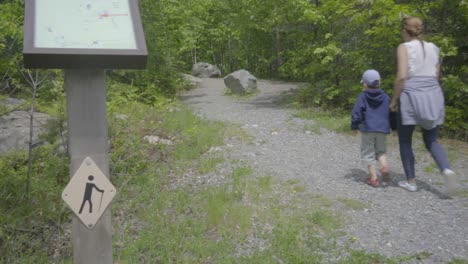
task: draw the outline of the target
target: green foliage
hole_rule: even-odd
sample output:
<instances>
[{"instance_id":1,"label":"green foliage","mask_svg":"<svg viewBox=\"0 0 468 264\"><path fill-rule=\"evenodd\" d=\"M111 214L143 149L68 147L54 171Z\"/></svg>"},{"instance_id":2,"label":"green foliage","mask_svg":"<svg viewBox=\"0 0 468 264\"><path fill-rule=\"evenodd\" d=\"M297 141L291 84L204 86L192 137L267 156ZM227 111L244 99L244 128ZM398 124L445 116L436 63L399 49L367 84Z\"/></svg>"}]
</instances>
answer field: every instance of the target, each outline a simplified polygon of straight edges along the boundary
<instances>
[{"instance_id":1,"label":"green foliage","mask_svg":"<svg viewBox=\"0 0 468 264\"><path fill-rule=\"evenodd\" d=\"M0 2L0 93L8 96L25 97L31 96L21 89L28 86L20 73L22 62L23 20L24 1L20 0L7 0Z\"/></svg>"},{"instance_id":2,"label":"green foliage","mask_svg":"<svg viewBox=\"0 0 468 264\"><path fill-rule=\"evenodd\" d=\"M17 71L15 64L21 60L21 46L23 34L22 30L23 12L23 1L13 0L9 0L0 2L0 81L4 73L13 74Z\"/></svg>"},{"instance_id":3,"label":"green foliage","mask_svg":"<svg viewBox=\"0 0 468 264\"><path fill-rule=\"evenodd\" d=\"M149 54L147 69L138 71L130 70L109 70L110 79L127 84L130 90L126 92L128 96L149 105L153 105L163 97L176 95L181 88L179 72L189 72L193 63L203 61L217 65L224 74L243 68L247 69L259 78L280 78L311 83L310 90L306 92L307 102L316 106L349 109L360 89L359 82L362 72L369 68L378 69L383 78L382 88L390 93L396 70L395 50L401 39L399 32L401 15L415 15L424 18L427 33L426 38L440 47L443 60L443 76L453 76L447 85L452 86L457 78L457 87L466 87L467 81L466 58L465 54L468 50L464 28L467 23L468 6L463 0L413 1L375 0L323 1L292 0L288 1L255 1L249 0L231 1L197 0L186 2L167 0L156 1L144 0L139 1ZM21 65L22 29L24 0L8 0L0 3L0 75L6 77L1 85L8 86L0 93L8 93L27 86L18 71L17 65ZM448 111L447 122L453 122L446 127L449 135L463 138L466 129L452 123L466 122L461 114L467 112L461 106L468 105L464 96L456 105L453 100L447 100ZM39 98L54 100L54 96L61 96L61 77L53 73L51 82L39 93ZM446 89L446 97L455 97L460 89Z\"/></svg>"},{"instance_id":4,"label":"green foliage","mask_svg":"<svg viewBox=\"0 0 468 264\"><path fill-rule=\"evenodd\" d=\"M451 75L447 75L442 80L442 84L445 95L446 105L446 121L444 127L453 136L461 139L468 140L468 103L465 98L468 98L468 84L461 81L459 77Z\"/></svg>"},{"instance_id":5,"label":"green foliage","mask_svg":"<svg viewBox=\"0 0 468 264\"><path fill-rule=\"evenodd\" d=\"M0 212L1 216L0 221L0 262L9 263L16 263L18 259L24 259L31 258L31 262L42 262L49 254L46 246L50 237L58 232L61 224L69 214L61 199L61 192L68 180L68 159L62 155L55 153L51 145L34 148L31 184L31 195L26 195L27 152L23 151L12 152L0 157Z\"/></svg>"},{"instance_id":6,"label":"green foliage","mask_svg":"<svg viewBox=\"0 0 468 264\"><path fill-rule=\"evenodd\" d=\"M344 132L350 132L350 115L342 111L329 111L318 108L304 108L298 110L293 116L308 119L313 119L317 124L319 128L323 127L330 130L343 133ZM310 129L309 131L318 133L321 131L317 131L317 128L311 127L306 127L306 129Z\"/></svg>"},{"instance_id":7,"label":"green foliage","mask_svg":"<svg viewBox=\"0 0 468 264\"><path fill-rule=\"evenodd\" d=\"M41 71L39 77L40 79L44 78L44 81L41 83L40 88L37 94L37 99L43 102L52 103L65 100L64 83L63 72L60 70L49 70L45 71ZM44 107L47 108L49 107Z\"/></svg>"}]
</instances>

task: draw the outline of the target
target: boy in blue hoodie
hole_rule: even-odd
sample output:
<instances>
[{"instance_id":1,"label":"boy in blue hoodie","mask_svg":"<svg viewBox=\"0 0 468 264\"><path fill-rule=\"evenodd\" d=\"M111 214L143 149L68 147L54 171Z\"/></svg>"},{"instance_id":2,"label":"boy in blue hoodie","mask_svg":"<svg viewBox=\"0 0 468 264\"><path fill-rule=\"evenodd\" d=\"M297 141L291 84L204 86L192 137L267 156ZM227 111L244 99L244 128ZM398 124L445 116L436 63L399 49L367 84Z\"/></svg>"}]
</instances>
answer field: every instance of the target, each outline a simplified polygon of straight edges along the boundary
<instances>
[{"instance_id":1,"label":"boy in blue hoodie","mask_svg":"<svg viewBox=\"0 0 468 264\"><path fill-rule=\"evenodd\" d=\"M359 129L361 133L361 158L368 168L369 176L365 183L377 188L380 184L376 171L376 159L380 164L380 169L383 179L388 181L388 165L386 157L386 134L390 134L390 98L384 91L379 88L380 84L380 76L377 70L370 70L364 71L361 82L366 89L359 95L352 111L351 128L356 134Z\"/></svg>"}]
</instances>

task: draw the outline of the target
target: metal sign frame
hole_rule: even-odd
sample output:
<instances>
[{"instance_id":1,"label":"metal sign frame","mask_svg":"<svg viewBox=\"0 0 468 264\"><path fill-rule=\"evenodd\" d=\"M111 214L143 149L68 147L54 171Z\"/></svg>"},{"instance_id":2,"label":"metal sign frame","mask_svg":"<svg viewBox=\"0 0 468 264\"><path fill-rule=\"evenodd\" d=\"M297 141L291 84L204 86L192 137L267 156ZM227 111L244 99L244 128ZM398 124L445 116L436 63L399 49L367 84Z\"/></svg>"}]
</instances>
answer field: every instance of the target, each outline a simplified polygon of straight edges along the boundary
<instances>
[{"instance_id":1,"label":"metal sign frame","mask_svg":"<svg viewBox=\"0 0 468 264\"><path fill-rule=\"evenodd\" d=\"M25 7L24 36L24 46L23 51L24 63L26 68L66 69L141 69L146 67L147 57L148 54L143 29L137 0L128 0L129 8L133 25L133 31L135 35L136 49L92 49L70 48L39 48L34 46L36 33L35 30L37 4L37 0L25 0Z\"/></svg>"}]
</instances>

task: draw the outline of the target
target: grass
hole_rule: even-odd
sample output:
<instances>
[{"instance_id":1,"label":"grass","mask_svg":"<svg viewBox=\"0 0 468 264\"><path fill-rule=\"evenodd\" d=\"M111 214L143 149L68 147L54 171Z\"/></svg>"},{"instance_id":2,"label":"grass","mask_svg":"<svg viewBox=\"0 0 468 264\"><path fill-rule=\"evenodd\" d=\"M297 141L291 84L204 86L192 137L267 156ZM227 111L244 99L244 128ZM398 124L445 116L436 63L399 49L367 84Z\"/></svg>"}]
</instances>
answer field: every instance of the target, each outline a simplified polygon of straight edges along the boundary
<instances>
[{"instance_id":1,"label":"grass","mask_svg":"<svg viewBox=\"0 0 468 264\"><path fill-rule=\"evenodd\" d=\"M347 198L341 197L336 199L342 203L348 208L354 210L363 210L369 207L368 204L358 200Z\"/></svg>"},{"instance_id":2,"label":"grass","mask_svg":"<svg viewBox=\"0 0 468 264\"><path fill-rule=\"evenodd\" d=\"M218 164L224 162L224 158L219 155L213 154L209 154L211 155L204 156L200 158L196 166L197 166L197 170L199 174L205 174L210 172L214 170Z\"/></svg>"},{"instance_id":3,"label":"grass","mask_svg":"<svg viewBox=\"0 0 468 264\"><path fill-rule=\"evenodd\" d=\"M48 240L59 231L62 223L70 220L70 213L61 201L61 193L68 179L68 159L62 154L56 152L53 145L46 145L34 149L33 154L34 161L31 174L31 193L25 193L26 184L27 160L27 151L16 151L3 154L0 159L0 263L19 263L27 260L31 263L43 263L48 261L50 253L44 247Z\"/></svg>"},{"instance_id":4,"label":"grass","mask_svg":"<svg viewBox=\"0 0 468 264\"><path fill-rule=\"evenodd\" d=\"M448 264L468 264L468 260L464 259L455 258L450 261L446 263Z\"/></svg>"},{"instance_id":5,"label":"grass","mask_svg":"<svg viewBox=\"0 0 468 264\"><path fill-rule=\"evenodd\" d=\"M337 246L336 239L343 234L342 229L346 223L342 215L332 208L335 202L324 195L308 193L299 180L282 181L270 175L256 175L255 168L242 161L225 160L219 153L209 151L214 147L223 146L226 138L246 145L254 139L238 127L201 119L185 108L175 103L153 107L129 103L109 108L110 166L113 183L119 192L113 202L113 233L114 263L321 263L330 261L348 263L381 263L374 260L392 263L397 260L362 251L343 254L344 248ZM58 229L67 228L70 212L63 207L59 197L64 182L52 191L42 191L39 201L48 201L37 205L33 208L26 204L16 204L17 215L2 210L2 215L8 215L8 222L2 222L0 233L2 255L0 259L7 263L42 263L50 261L49 240L67 245L57 248L61 254L54 262L69 262L71 258L71 246L64 232L59 233L60 239L52 239L56 232L31 233L51 220ZM21 157L0 158L4 165L4 181L12 173L21 174L24 168ZM47 184L58 179L50 176L66 167L52 167L58 164L69 164L57 159L57 163L49 163L53 157L44 156L44 164L50 164L40 169ZM226 181L215 183L193 184L192 179L187 178L210 173L214 174L225 173ZM142 139L147 135L154 135L172 140L173 145L151 144ZM364 204L351 199L341 198L337 200L350 208L364 208ZM229 163L230 171L218 170L218 164ZM10 226L16 219L24 219L24 225ZM10 228L22 228L29 225L28 231L22 232ZM115 118L119 114L126 114L127 118ZM7 171L14 168L19 171ZM9 185L1 185L3 189Z\"/></svg>"},{"instance_id":6,"label":"grass","mask_svg":"<svg viewBox=\"0 0 468 264\"><path fill-rule=\"evenodd\" d=\"M258 184L261 190L266 192L271 190L272 181L272 177L270 176L262 176L257 178L258 182Z\"/></svg>"},{"instance_id":7,"label":"grass","mask_svg":"<svg viewBox=\"0 0 468 264\"><path fill-rule=\"evenodd\" d=\"M424 172L430 173L434 173L437 172L438 169L435 163L429 165L425 167L424 168Z\"/></svg>"},{"instance_id":8,"label":"grass","mask_svg":"<svg viewBox=\"0 0 468 264\"><path fill-rule=\"evenodd\" d=\"M207 152L211 147L224 145L218 139L218 135L236 140L250 141L251 137L231 127L203 121L188 113L172 113L167 127L165 118L159 113L154 113L156 120L152 123L145 122L146 129L142 129L142 124L133 124L119 129L138 129L131 133L117 133L114 140L122 144L113 144L113 164L118 167L115 174L120 175L116 183L120 192L120 201L115 202L114 211L128 211L129 218L115 220L122 223L122 229L118 228L115 235L116 261L120 263L149 262L206 263L265 263L281 261L286 263L307 262L314 260L318 263L323 259L323 255L336 250L333 241L333 234L343 223L342 217L331 209L321 206L327 202L323 196L304 196L311 201L305 203L311 206L304 208L302 199L280 198L276 192L280 191L285 196L295 197L295 193L305 193L305 188L296 180L287 181L286 187L269 176L254 176L254 169L243 162L230 161L233 165L228 181L220 186L203 185L196 187L189 185L173 183L180 182L183 172L195 167L198 173L217 173L217 165L226 161L219 154ZM160 135L170 135L176 143L172 146L152 146L131 136L136 133L143 135L148 131ZM147 165L153 161L143 158L149 151L159 162L157 166ZM119 141L119 136L125 136L129 142ZM130 167L122 165L124 160L134 165ZM161 129L151 124L162 124L165 128ZM129 227L129 222L138 223ZM122 198L132 196L132 200ZM180 107L178 111L187 111ZM152 118L139 116L147 120Z\"/></svg>"},{"instance_id":9,"label":"grass","mask_svg":"<svg viewBox=\"0 0 468 264\"><path fill-rule=\"evenodd\" d=\"M198 189L160 190L157 198L158 202L143 207L140 216L146 228L142 229L137 237L127 235L124 243L129 245L122 248L116 258L119 263L129 263L151 261L190 263L203 263L211 261L218 263L239 263L236 256L240 248L249 253L241 255L241 263L269 263L276 258L288 263L295 263L295 261L309 261L314 258L319 262L323 257L316 250L327 252L335 250L332 242L328 241L327 236L319 236L318 234L331 234L342 225L342 218L333 211L317 208L305 211L298 210L297 204L289 204L285 207L279 206L275 196L271 191L273 183L270 176L254 178L252 168L240 163L231 173L231 184L221 187L211 187ZM271 242L271 246L264 250L258 246L265 240ZM146 182L147 189L154 189ZM257 194L258 199L250 199ZM251 221L255 217L257 221Z\"/></svg>"},{"instance_id":10,"label":"grass","mask_svg":"<svg viewBox=\"0 0 468 264\"><path fill-rule=\"evenodd\" d=\"M334 203L334 201L333 201L327 197L321 194L311 194L309 199L317 206L322 207L331 207Z\"/></svg>"},{"instance_id":11,"label":"grass","mask_svg":"<svg viewBox=\"0 0 468 264\"><path fill-rule=\"evenodd\" d=\"M315 123L313 124L308 124L304 125L304 130L305 132L310 131L308 132L316 135L320 135L321 133L321 129L320 125L319 125Z\"/></svg>"},{"instance_id":12,"label":"grass","mask_svg":"<svg viewBox=\"0 0 468 264\"><path fill-rule=\"evenodd\" d=\"M464 190L460 190L454 193L454 197L455 196L462 198L468 198L468 190L466 189Z\"/></svg>"},{"instance_id":13,"label":"grass","mask_svg":"<svg viewBox=\"0 0 468 264\"><path fill-rule=\"evenodd\" d=\"M246 143L247 144L253 144L255 139L253 136L243 129L240 125L232 124L228 124L225 126L227 126L225 130L224 131L224 137L227 139L235 140Z\"/></svg>"},{"instance_id":14,"label":"grass","mask_svg":"<svg viewBox=\"0 0 468 264\"><path fill-rule=\"evenodd\" d=\"M224 91L224 95L226 96L230 96L238 100L245 100L250 99L260 93L258 89L252 90L247 90L246 92L242 93L234 93L229 89L225 89Z\"/></svg>"},{"instance_id":15,"label":"grass","mask_svg":"<svg viewBox=\"0 0 468 264\"><path fill-rule=\"evenodd\" d=\"M313 125L307 126L303 129L316 133L314 134L320 134L320 127L326 128L326 129L340 133L345 133L350 132L350 114L342 112L327 111L317 108L303 108L296 111L293 116L298 118L309 119L314 120L315 124Z\"/></svg>"}]
</instances>

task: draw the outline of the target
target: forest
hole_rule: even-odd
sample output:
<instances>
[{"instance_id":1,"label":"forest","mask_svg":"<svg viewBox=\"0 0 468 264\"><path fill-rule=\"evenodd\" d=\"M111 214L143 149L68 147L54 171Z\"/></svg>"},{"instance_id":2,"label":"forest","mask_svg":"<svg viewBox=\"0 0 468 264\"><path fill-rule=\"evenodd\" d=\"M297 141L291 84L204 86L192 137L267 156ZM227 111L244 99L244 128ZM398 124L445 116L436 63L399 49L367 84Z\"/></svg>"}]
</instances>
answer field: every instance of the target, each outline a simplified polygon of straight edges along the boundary
<instances>
[{"instance_id":1,"label":"forest","mask_svg":"<svg viewBox=\"0 0 468 264\"><path fill-rule=\"evenodd\" d=\"M216 65L226 74L239 69L247 69L259 78L297 81L310 83L310 87L302 92L299 100L305 104L349 110L355 95L360 91L359 78L364 69L375 68L381 72L384 87L390 94L396 70L396 48L401 41L400 33L400 19L406 15L420 16L425 22L426 40L433 42L441 48L442 82L445 93L447 109L447 121L444 127L447 135L466 139L468 128L467 76L468 42L468 3L464 0L354 0L350 1L328 0L311 0L271 1L249 0L232 1L228 0L193 0L187 1L165 0L139 0L149 54L149 61L146 71L108 71L109 79L134 85L133 97L150 105L161 96L174 96L181 87L178 83L180 72L189 72L194 63L203 61ZM1 96L22 96L26 82L20 73L26 71L22 66L22 29L24 0L5 0L0 3L0 54ZM42 92L37 95L39 100L55 100L62 92L59 70L54 72L43 85Z\"/></svg>"},{"instance_id":2,"label":"forest","mask_svg":"<svg viewBox=\"0 0 468 264\"><path fill-rule=\"evenodd\" d=\"M144 219L158 219L152 232L157 234L169 226L179 240L184 241L188 221L179 225L178 218L164 218L168 212L161 210L166 204L175 205L176 213L191 211L170 199L196 202L198 198L221 197L229 202L238 203L238 194L215 192L189 198L184 190L168 191L169 175L178 175L200 155L220 142L222 136L213 134L222 130L219 124L208 124L189 114L173 112L179 94L188 88L180 73L190 73L193 63L205 62L218 66L224 76L236 70L245 69L260 79L307 83L306 87L298 91L295 100L296 105L349 114L357 95L362 91L361 76L366 69L377 69L382 77L382 88L391 95L396 72L396 49L401 41L401 19L408 15L422 17L425 27L425 40L435 43L441 50L442 74L441 79L446 105L446 119L442 129L442 138L468 141L468 2L463 0L196 0L138 0L148 49L147 69L141 70L106 70L109 116L124 110L149 119L148 114L155 122L135 122L136 126L164 124L163 128L144 128L158 131L163 135L176 134L185 140L180 146L145 149L137 138L142 131L109 117L111 141L110 167L118 190L124 195L139 193L139 198L122 205L118 209L133 214L137 202L146 203L155 193L142 191L149 186L154 186L160 202L152 210L153 215L142 214ZM0 262L13 263L44 263L50 260L51 251L56 250L66 259L71 255L69 247L52 247L44 242L66 232L63 224L71 220L71 213L63 206L60 195L68 179L68 158L57 150L60 142L47 146L40 146L34 149L34 163L28 163L32 156L23 151L0 156ZM23 64L23 40L24 0L0 0L0 101L9 98L22 98L29 104L25 108L47 113L55 117L58 122L50 124L51 132L44 136L53 139L60 137L66 123L64 81L62 69L42 70L26 69ZM191 263L187 260L174 258L180 247L169 239L163 248L168 250L161 263ZM122 247L123 252L130 252L128 259L147 254L144 250L138 252L140 244L130 240L131 247ZM218 248L210 244L209 252L201 252L200 262L213 263L205 255L216 254ZM240 180L225 190L240 190L245 184ZM240 168L237 172L239 179L250 172L250 168ZM0 115L6 115L12 110L0 103ZM200 225L219 224L217 218L211 222L202 219ZM275 245L287 256L290 249L283 245ZM166 115L184 119L179 123L166 119ZM200 171L205 172L211 168L211 161L201 160L207 164ZM270 184L266 176L258 183L260 187ZM331 216L322 222L334 224ZM288 241L289 232L279 233ZM128 175L141 175L138 180ZM372 263L400 263L396 262L367 262ZM345 263L366 263L360 261Z\"/></svg>"}]
</instances>

